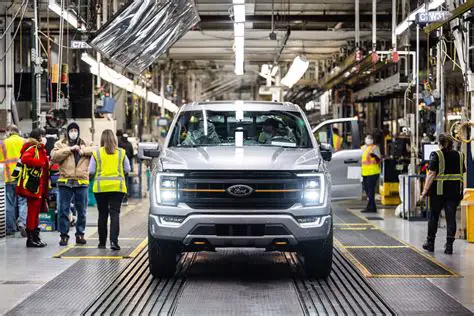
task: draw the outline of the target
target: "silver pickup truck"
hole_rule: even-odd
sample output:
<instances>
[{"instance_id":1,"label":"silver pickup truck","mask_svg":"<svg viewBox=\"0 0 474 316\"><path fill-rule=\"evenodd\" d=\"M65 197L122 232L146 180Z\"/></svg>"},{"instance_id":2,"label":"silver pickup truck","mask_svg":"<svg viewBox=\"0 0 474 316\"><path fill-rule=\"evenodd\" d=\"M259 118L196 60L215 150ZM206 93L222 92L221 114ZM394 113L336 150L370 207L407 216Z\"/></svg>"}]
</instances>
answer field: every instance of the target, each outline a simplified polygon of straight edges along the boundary
<instances>
[{"instance_id":1,"label":"silver pickup truck","mask_svg":"<svg viewBox=\"0 0 474 316\"><path fill-rule=\"evenodd\" d=\"M333 244L333 229L331 203L331 180L324 160L331 160L331 147L320 148L313 135L306 116L298 106L290 103L229 101L225 102L199 102L182 106L173 121L163 147L153 143L140 143L139 148L139 158L151 160L153 175L150 195L149 234L149 267L153 276L162 277L174 274L179 254L188 251L213 251L222 247L250 247L261 248L271 251L296 251L302 255L307 273L315 278L326 278L331 272Z\"/></svg>"}]
</instances>

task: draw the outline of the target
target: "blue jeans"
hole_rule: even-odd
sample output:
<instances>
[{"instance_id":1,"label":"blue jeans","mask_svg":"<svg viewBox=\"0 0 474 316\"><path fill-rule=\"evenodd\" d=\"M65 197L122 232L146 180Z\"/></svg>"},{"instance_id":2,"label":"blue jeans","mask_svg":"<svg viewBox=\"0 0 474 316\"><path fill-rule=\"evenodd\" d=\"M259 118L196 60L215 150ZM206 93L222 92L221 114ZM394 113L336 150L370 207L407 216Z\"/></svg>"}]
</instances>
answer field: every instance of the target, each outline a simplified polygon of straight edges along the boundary
<instances>
[{"instance_id":1,"label":"blue jeans","mask_svg":"<svg viewBox=\"0 0 474 316\"><path fill-rule=\"evenodd\" d=\"M11 233L17 231L17 225L25 227L26 225L27 206L25 198L17 196L16 191L16 183L6 183L6 216L7 232ZM16 213L17 205L19 214L17 219Z\"/></svg>"},{"instance_id":2,"label":"blue jeans","mask_svg":"<svg viewBox=\"0 0 474 316\"><path fill-rule=\"evenodd\" d=\"M74 206L77 212L76 235L84 235L86 224L86 217L88 201L88 187L86 186L73 187L61 185L59 185L58 190L59 193L58 198L58 203L59 207L58 212L58 222L60 235L65 237L68 236L70 224L69 220L69 216L71 209L71 203L74 198Z\"/></svg>"}]
</instances>

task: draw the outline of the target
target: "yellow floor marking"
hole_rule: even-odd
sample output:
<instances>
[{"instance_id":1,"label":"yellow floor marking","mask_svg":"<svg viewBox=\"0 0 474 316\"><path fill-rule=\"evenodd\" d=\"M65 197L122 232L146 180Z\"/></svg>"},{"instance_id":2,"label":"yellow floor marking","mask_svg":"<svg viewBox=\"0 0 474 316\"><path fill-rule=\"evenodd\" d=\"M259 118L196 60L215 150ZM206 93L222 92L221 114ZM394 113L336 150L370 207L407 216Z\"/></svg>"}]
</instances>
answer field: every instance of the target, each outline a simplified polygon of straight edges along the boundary
<instances>
[{"instance_id":1,"label":"yellow floor marking","mask_svg":"<svg viewBox=\"0 0 474 316\"><path fill-rule=\"evenodd\" d=\"M369 272L358 260L353 257L347 249L344 253L348 254L349 259L359 268L366 277L386 277L388 278L393 277L416 278L445 278L454 277L458 278L462 276L450 268L438 261L433 257L421 251L412 245L384 231L378 226L376 224L367 222L367 225L371 225L376 229L380 230L389 236L393 238L402 244L406 246L405 248L409 248L413 250L436 265L437 265L452 274L450 275L374 275ZM366 221L368 220L355 213L349 211L349 208L346 208L346 212L347 211L360 218ZM338 242L341 248L347 248L342 243ZM365 269L360 269L361 265Z\"/></svg>"},{"instance_id":2,"label":"yellow floor marking","mask_svg":"<svg viewBox=\"0 0 474 316\"><path fill-rule=\"evenodd\" d=\"M61 257L61 259L125 259L128 257L122 256L64 256L66 257Z\"/></svg>"},{"instance_id":3,"label":"yellow floor marking","mask_svg":"<svg viewBox=\"0 0 474 316\"><path fill-rule=\"evenodd\" d=\"M140 241L144 239L142 238L123 238L119 237L119 240L122 241L136 241L140 240ZM97 237L90 237L87 239L92 240L99 240L99 238Z\"/></svg>"},{"instance_id":4,"label":"yellow floor marking","mask_svg":"<svg viewBox=\"0 0 474 316\"><path fill-rule=\"evenodd\" d=\"M145 238L132 252L131 254L126 257L132 258L136 257L148 244L148 238Z\"/></svg>"},{"instance_id":5,"label":"yellow floor marking","mask_svg":"<svg viewBox=\"0 0 474 316\"><path fill-rule=\"evenodd\" d=\"M61 256L62 255L68 251L69 250L75 247L71 245L72 246L69 246L65 248L56 254L52 256L54 257L52 258L60 258Z\"/></svg>"},{"instance_id":6,"label":"yellow floor marking","mask_svg":"<svg viewBox=\"0 0 474 316\"><path fill-rule=\"evenodd\" d=\"M347 249L379 249L377 248L384 249L389 249L406 248L410 248L410 247L405 245L399 246L379 246L375 245L361 246L348 246L342 245Z\"/></svg>"},{"instance_id":7,"label":"yellow floor marking","mask_svg":"<svg viewBox=\"0 0 474 316\"><path fill-rule=\"evenodd\" d=\"M337 239L334 239L334 243L335 245L347 259L353 263L365 277L369 277L372 275L371 274L366 267L359 262Z\"/></svg>"}]
</instances>

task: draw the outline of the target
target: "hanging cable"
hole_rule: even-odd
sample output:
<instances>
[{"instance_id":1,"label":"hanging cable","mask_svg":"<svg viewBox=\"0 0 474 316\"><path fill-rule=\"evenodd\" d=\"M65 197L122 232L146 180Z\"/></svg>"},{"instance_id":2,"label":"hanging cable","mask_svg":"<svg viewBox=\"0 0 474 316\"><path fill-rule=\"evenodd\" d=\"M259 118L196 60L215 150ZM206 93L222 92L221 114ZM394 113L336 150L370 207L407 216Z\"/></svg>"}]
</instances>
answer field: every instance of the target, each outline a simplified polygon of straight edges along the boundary
<instances>
[{"instance_id":1,"label":"hanging cable","mask_svg":"<svg viewBox=\"0 0 474 316\"><path fill-rule=\"evenodd\" d=\"M20 19L19 24L14 33L8 46L5 50L3 55L0 58L0 60L4 60L7 54L11 48L18 33L22 22L27 9L27 5L25 5ZM28 5L28 0L27 3Z\"/></svg>"},{"instance_id":2,"label":"hanging cable","mask_svg":"<svg viewBox=\"0 0 474 316\"><path fill-rule=\"evenodd\" d=\"M58 63L58 75L57 79L56 96L56 110L60 110L61 85L62 57L64 33L64 11L65 1L61 0L61 4L60 2L61 7L60 24L59 36L59 40L60 46L59 44Z\"/></svg>"},{"instance_id":3,"label":"hanging cable","mask_svg":"<svg viewBox=\"0 0 474 316\"><path fill-rule=\"evenodd\" d=\"M16 13L15 14L8 26L6 28L3 34L0 35L0 39L4 39L3 38L7 33L10 29L14 22L16 18L22 9L24 9L24 8L28 2L29 1L24 1L20 6L20 7Z\"/></svg>"}]
</instances>

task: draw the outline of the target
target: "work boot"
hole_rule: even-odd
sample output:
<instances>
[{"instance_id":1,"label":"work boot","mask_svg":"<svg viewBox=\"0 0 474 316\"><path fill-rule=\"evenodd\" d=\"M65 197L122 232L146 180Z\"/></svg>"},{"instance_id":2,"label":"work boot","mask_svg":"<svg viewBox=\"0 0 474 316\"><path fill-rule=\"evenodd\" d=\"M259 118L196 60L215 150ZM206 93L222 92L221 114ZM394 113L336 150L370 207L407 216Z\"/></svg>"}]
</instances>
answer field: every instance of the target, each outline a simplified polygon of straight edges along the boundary
<instances>
[{"instance_id":1,"label":"work boot","mask_svg":"<svg viewBox=\"0 0 474 316\"><path fill-rule=\"evenodd\" d=\"M117 242L111 242L110 247L111 250L117 251L121 250L121 248Z\"/></svg>"},{"instance_id":2,"label":"work boot","mask_svg":"<svg viewBox=\"0 0 474 316\"><path fill-rule=\"evenodd\" d=\"M40 229L38 228L34 230L34 235L35 241L42 245L43 245L43 247L47 246L47 243L42 240L41 241L40 234Z\"/></svg>"},{"instance_id":3,"label":"work boot","mask_svg":"<svg viewBox=\"0 0 474 316\"><path fill-rule=\"evenodd\" d=\"M453 252L453 245L455 238L452 238L448 237L445 245L445 249L444 253L447 254L451 255Z\"/></svg>"},{"instance_id":4,"label":"work boot","mask_svg":"<svg viewBox=\"0 0 474 316\"><path fill-rule=\"evenodd\" d=\"M430 252L434 252L435 242L435 238L429 237L428 237L426 242L424 243L422 247L426 250Z\"/></svg>"},{"instance_id":5,"label":"work boot","mask_svg":"<svg viewBox=\"0 0 474 316\"><path fill-rule=\"evenodd\" d=\"M86 245L87 243L87 241L85 240L83 235L76 235L76 244L81 245Z\"/></svg>"},{"instance_id":6,"label":"work boot","mask_svg":"<svg viewBox=\"0 0 474 316\"><path fill-rule=\"evenodd\" d=\"M26 247L31 248L41 248L45 246L41 244L36 241L34 237L34 231L28 230L27 228L26 232L27 236Z\"/></svg>"},{"instance_id":7,"label":"work boot","mask_svg":"<svg viewBox=\"0 0 474 316\"><path fill-rule=\"evenodd\" d=\"M22 225L18 225L18 228L22 237L24 238L28 236L27 235L25 227Z\"/></svg>"},{"instance_id":8,"label":"work boot","mask_svg":"<svg viewBox=\"0 0 474 316\"><path fill-rule=\"evenodd\" d=\"M67 246L68 244L69 236L61 236L61 238L59 244L61 246Z\"/></svg>"}]
</instances>

